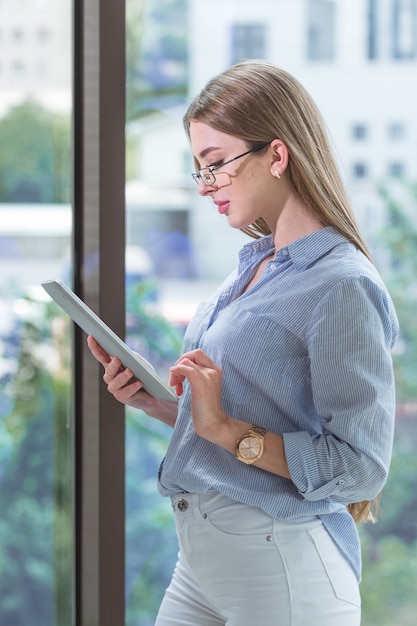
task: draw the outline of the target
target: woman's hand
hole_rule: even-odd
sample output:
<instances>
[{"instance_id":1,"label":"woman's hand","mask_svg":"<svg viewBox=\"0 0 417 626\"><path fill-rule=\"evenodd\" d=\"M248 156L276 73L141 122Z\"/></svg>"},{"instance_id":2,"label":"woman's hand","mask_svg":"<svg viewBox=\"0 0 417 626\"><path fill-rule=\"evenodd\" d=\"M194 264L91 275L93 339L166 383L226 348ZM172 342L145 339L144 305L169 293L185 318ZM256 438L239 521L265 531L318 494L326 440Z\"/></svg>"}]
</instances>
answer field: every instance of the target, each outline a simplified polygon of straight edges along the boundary
<instances>
[{"instance_id":1,"label":"woman's hand","mask_svg":"<svg viewBox=\"0 0 417 626\"><path fill-rule=\"evenodd\" d=\"M226 414L222 408L221 396L222 390L222 371L206 353L199 349L183 354L171 369L170 379L169 383L175 387L177 395L181 395L183 382L187 379L191 388L191 410L194 429L199 436L227 450L232 454L236 454L236 442L249 431L251 424L243 422ZM272 473L285 477L290 478L289 470L286 460L282 435L268 431L265 436L265 446L263 456L255 462L256 466Z\"/></svg>"},{"instance_id":2,"label":"woman's hand","mask_svg":"<svg viewBox=\"0 0 417 626\"><path fill-rule=\"evenodd\" d=\"M177 395L182 394L184 380L188 379L191 389L191 409L194 428L197 434L214 443L218 443L221 439L220 432L228 423L232 419L226 415L222 409L221 395L222 391L222 371L207 354L200 349L198 349L182 355L171 369L169 384L175 387Z\"/></svg>"},{"instance_id":3,"label":"woman's hand","mask_svg":"<svg viewBox=\"0 0 417 626\"><path fill-rule=\"evenodd\" d=\"M87 340L87 344L91 352L98 362L100 362L104 369L103 379L107 386L108 391L120 402L141 410L149 415L158 419L171 426L174 426L177 415L177 405L175 401L160 400L152 396L144 390L142 381L139 380L129 368L125 368L117 357L111 357L97 342L92 336L88 336Z\"/></svg>"}]
</instances>

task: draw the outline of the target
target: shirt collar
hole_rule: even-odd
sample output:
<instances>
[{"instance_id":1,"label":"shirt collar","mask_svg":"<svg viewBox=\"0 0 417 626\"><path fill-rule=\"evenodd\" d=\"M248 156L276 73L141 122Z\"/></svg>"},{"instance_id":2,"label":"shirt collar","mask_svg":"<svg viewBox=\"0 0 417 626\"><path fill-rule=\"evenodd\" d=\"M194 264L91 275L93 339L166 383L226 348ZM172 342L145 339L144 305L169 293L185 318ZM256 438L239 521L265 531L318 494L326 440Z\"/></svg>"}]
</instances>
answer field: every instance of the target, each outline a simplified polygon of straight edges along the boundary
<instances>
[{"instance_id":1,"label":"shirt collar","mask_svg":"<svg viewBox=\"0 0 417 626\"><path fill-rule=\"evenodd\" d=\"M296 269L303 270L317 262L323 256L339 245L348 243L348 239L333 227L325 227L314 232L289 244L287 247L290 257Z\"/></svg>"},{"instance_id":2,"label":"shirt collar","mask_svg":"<svg viewBox=\"0 0 417 626\"><path fill-rule=\"evenodd\" d=\"M297 240L278 250L276 254L275 261L281 263L291 260L296 269L302 270L313 264L320 258L337 246L342 244L346 244L349 240L333 227L325 227L307 235ZM267 235L254 241L245 244L241 250L240 255L241 262L253 261L253 257L264 256L266 252L271 252L274 247L272 235Z\"/></svg>"}]
</instances>

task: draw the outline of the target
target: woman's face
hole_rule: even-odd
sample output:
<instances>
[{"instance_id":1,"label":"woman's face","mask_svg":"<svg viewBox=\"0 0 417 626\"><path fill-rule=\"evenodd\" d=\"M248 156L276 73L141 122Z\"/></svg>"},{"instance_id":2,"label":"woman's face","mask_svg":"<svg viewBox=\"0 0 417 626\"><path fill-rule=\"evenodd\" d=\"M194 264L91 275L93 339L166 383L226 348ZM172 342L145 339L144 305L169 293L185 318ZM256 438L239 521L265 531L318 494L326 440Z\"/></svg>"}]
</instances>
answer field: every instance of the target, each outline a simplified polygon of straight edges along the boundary
<instances>
[{"instance_id":1,"label":"woman's face","mask_svg":"<svg viewBox=\"0 0 417 626\"><path fill-rule=\"evenodd\" d=\"M201 175L198 179L198 190L200 195L211 197L220 214L227 216L229 224L235 228L242 228L251 224L261 217L269 222L276 210L277 198L276 189L276 180L271 173L273 166L272 147L256 152L244 153L248 152L248 146L243 140L216 130L202 122L192 121L190 125L190 135L193 154L198 163L203 175L210 172L207 168L212 168L216 180L207 186ZM226 162L233 159L231 163Z\"/></svg>"}]
</instances>

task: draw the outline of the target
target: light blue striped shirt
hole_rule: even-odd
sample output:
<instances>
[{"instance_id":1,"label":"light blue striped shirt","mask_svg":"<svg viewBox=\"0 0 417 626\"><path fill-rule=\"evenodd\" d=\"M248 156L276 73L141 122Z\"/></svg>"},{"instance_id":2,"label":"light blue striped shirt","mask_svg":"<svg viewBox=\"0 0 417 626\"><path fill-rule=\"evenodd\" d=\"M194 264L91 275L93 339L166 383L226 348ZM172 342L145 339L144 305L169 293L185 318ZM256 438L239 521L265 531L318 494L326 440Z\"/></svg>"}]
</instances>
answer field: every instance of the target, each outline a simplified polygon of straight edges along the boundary
<instances>
[{"instance_id":1,"label":"light blue striped shirt","mask_svg":"<svg viewBox=\"0 0 417 626\"><path fill-rule=\"evenodd\" d=\"M238 267L209 301L200 305L186 332L184 350L202 348L223 370L222 402L224 411L235 418L283 435L291 480L239 462L232 454L195 434L190 415L190 390L186 383L180 400L178 418L167 453L159 472L159 490L165 496L183 492L203 492L215 490L233 499L258 507L279 520L318 515L360 579L361 563L359 539L356 526L346 509L348 503L371 499L379 493L386 480L391 457L395 409L395 394L391 352L398 334L398 324L393 305L379 274L367 258L333 228L328 227L313 233L279 250L254 287L244 292L259 263L273 251L272 236L252 241L242 248Z\"/></svg>"}]
</instances>

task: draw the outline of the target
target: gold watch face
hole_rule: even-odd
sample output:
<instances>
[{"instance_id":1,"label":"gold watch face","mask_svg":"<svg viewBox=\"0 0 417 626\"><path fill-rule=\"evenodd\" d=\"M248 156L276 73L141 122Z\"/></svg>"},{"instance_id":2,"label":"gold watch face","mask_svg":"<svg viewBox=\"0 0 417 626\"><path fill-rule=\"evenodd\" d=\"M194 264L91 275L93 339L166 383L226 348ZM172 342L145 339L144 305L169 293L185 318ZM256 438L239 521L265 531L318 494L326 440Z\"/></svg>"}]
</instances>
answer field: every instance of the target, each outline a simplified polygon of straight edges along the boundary
<instances>
[{"instance_id":1,"label":"gold watch face","mask_svg":"<svg viewBox=\"0 0 417 626\"><path fill-rule=\"evenodd\" d=\"M239 447L239 454L245 459L251 460L257 458L260 454L262 450L262 444L259 438L254 436L247 436L240 442Z\"/></svg>"}]
</instances>

